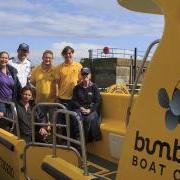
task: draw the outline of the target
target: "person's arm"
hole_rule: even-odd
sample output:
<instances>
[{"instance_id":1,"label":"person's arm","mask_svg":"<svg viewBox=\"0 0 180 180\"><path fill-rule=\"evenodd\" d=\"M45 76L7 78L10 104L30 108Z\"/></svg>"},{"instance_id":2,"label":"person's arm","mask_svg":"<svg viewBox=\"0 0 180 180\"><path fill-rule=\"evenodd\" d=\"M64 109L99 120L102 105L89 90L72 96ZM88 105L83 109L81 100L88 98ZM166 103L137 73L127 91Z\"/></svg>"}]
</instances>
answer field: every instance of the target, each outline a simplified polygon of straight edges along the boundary
<instances>
[{"instance_id":1,"label":"person's arm","mask_svg":"<svg viewBox=\"0 0 180 180\"><path fill-rule=\"evenodd\" d=\"M75 109L80 109L81 108L81 104L79 103L78 92L78 88L76 85L73 90L72 102L74 110Z\"/></svg>"},{"instance_id":2,"label":"person's arm","mask_svg":"<svg viewBox=\"0 0 180 180\"><path fill-rule=\"evenodd\" d=\"M29 78L31 84L34 86L36 86L36 75L35 71L36 73L35 69L33 69L30 77L29 76L30 80Z\"/></svg>"},{"instance_id":3,"label":"person's arm","mask_svg":"<svg viewBox=\"0 0 180 180\"><path fill-rule=\"evenodd\" d=\"M7 65L7 67L14 81L13 94L13 98L12 96L13 100L19 100L20 98L20 92L22 87L18 77L17 75L18 73L17 69L16 69L13 67L9 65Z\"/></svg>"},{"instance_id":4,"label":"person's arm","mask_svg":"<svg viewBox=\"0 0 180 180\"><path fill-rule=\"evenodd\" d=\"M0 103L0 118L1 118L5 115L6 109L5 104L4 103Z\"/></svg>"},{"instance_id":5,"label":"person's arm","mask_svg":"<svg viewBox=\"0 0 180 180\"><path fill-rule=\"evenodd\" d=\"M94 84L93 93L93 101L90 105L91 112L92 111L98 111L101 104L102 99L100 93L100 92L96 86Z\"/></svg>"},{"instance_id":6,"label":"person's arm","mask_svg":"<svg viewBox=\"0 0 180 180\"><path fill-rule=\"evenodd\" d=\"M58 101L59 97L58 95L59 87L59 80L56 79L55 82L55 101Z\"/></svg>"},{"instance_id":7,"label":"person's arm","mask_svg":"<svg viewBox=\"0 0 180 180\"><path fill-rule=\"evenodd\" d=\"M55 72L55 82L54 80L55 84L55 103L57 101L58 103L59 99L58 101L59 97L59 89L61 81L61 77L58 69L60 68L58 67L56 67Z\"/></svg>"},{"instance_id":8,"label":"person's arm","mask_svg":"<svg viewBox=\"0 0 180 180\"><path fill-rule=\"evenodd\" d=\"M18 77L17 76L16 85L16 89L17 93L16 91L16 97L15 98L16 100L20 100L20 96L22 87Z\"/></svg>"},{"instance_id":9,"label":"person's arm","mask_svg":"<svg viewBox=\"0 0 180 180\"><path fill-rule=\"evenodd\" d=\"M36 111L36 117L35 118L38 123L47 123L47 119L45 115L40 109L41 108L37 108ZM46 127L47 126L44 127L40 126L39 133L39 134L43 136L48 134Z\"/></svg>"},{"instance_id":10,"label":"person's arm","mask_svg":"<svg viewBox=\"0 0 180 180\"><path fill-rule=\"evenodd\" d=\"M4 113L2 112L0 112L0 118L4 117Z\"/></svg>"},{"instance_id":11,"label":"person's arm","mask_svg":"<svg viewBox=\"0 0 180 180\"><path fill-rule=\"evenodd\" d=\"M2 103L0 103L0 118L4 117L6 110L5 105Z\"/></svg>"},{"instance_id":12,"label":"person's arm","mask_svg":"<svg viewBox=\"0 0 180 180\"><path fill-rule=\"evenodd\" d=\"M56 103L56 99L58 95L58 93L57 89L58 89L55 77L51 80L51 91L50 98L52 98L54 103L55 101Z\"/></svg>"},{"instance_id":13,"label":"person's arm","mask_svg":"<svg viewBox=\"0 0 180 180\"><path fill-rule=\"evenodd\" d=\"M37 107L36 110L35 118L38 123L47 123L47 119L46 115L42 112L40 107Z\"/></svg>"}]
</instances>

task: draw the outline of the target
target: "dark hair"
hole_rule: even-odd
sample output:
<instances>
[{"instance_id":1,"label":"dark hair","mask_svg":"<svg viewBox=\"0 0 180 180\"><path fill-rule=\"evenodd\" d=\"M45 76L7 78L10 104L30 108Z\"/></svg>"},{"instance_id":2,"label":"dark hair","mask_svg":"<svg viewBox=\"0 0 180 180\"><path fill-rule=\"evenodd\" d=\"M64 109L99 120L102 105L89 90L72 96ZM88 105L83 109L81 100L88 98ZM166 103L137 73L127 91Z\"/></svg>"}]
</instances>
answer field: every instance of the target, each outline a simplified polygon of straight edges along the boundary
<instances>
[{"instance_id":1,"label":"dark hair","mask_svg":"<svg viewBox=\"0 0 180 180\"><path fill-rule=\"evenodd\" d=\"M3 53L4 54L7 54L9 59L9 53L5 51L1 51L0 54L1 57Z\"/></svg>"},{"instance_id":2,"label":"dark hair","mask_svg":"<svg viewBox=\"0 0 180 180\"><path fill-rule=\"evenodd\" d=\"M51 54L53 57L54 59L54 55L53 51L49 50L45 50L43 53L43 54L42 58L45 54Z\"/></svg>"},{"instance_id":3,"label":"dark hair","mask_svg":"<svg viewBox=\"0 0 180 180\"><path fill-rule=\"evenodd\" d=\"M64 56L67 52L69 50L73 53L74 53L74 49L72 47L68 46L64 47L64 48L61 53L62 56Z\"/></svg>"},{"instance_id":4,"label":"dark hair","mask_svg":"<svg viewBox=\"0 0 180 180\"><path fill-rule=\"evenodd\" d=\"M35 89L30 86L25 86L21 89L20 94L21 96L24 92L29 90L32 94L32 100L30 102L31 105L34 105L35 104L34 99L35 101Z\"/></svg>"}]
</instances>

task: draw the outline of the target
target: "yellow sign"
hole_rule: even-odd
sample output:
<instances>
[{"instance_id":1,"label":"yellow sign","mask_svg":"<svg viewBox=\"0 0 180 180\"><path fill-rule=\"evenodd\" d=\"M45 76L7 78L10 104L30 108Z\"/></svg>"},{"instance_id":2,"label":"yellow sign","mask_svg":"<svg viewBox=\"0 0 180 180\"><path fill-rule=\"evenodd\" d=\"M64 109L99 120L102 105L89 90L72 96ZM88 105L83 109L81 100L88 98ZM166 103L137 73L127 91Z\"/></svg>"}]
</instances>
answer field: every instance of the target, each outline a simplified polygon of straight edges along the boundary
<instances>
[{"instance_id":1,"label":"yellow sign","mask_svg":"<svg viewBox=\"0 0 180 180\"><path fill-rule=\"evenodd\" d=\"M180 18L179 14L180 4L180 0L153 0L160 6L165 17L165 28L163 36L150 64L146 75L140 95L133 108L124 145L118 172L117 179L126 180L180 180L180 91L179 87L180 75L180 57L179 53L180 41L180 27L179 29Z\"/></svg>"}]
</instances>

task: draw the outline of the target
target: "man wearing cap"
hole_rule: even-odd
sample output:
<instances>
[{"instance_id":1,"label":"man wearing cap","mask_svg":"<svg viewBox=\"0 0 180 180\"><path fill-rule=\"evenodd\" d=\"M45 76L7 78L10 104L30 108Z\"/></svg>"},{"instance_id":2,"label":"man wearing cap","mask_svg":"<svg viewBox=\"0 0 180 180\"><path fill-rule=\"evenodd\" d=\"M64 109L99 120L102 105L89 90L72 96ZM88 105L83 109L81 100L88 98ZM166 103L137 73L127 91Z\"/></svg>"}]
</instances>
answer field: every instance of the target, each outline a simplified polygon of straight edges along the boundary
<instances>
[{"instance_id":1,"label":"man wearing cap","mask_svg":"<svg viewBox=\"0 0 180 180\"><path fill-rule=\"evenodd\" d=\"M22 87L24 87L27 83L27 79L29 78L31 70L31 63L28 59L27 56L28 58L29 50L29 45L28 45L24 43L20 44L19 45L19 46L17 50L17 57L13 57L9 62L9 64L16 68L18 72L17 76L18 76L20 82Z\"/></svg>"}]
</instances>

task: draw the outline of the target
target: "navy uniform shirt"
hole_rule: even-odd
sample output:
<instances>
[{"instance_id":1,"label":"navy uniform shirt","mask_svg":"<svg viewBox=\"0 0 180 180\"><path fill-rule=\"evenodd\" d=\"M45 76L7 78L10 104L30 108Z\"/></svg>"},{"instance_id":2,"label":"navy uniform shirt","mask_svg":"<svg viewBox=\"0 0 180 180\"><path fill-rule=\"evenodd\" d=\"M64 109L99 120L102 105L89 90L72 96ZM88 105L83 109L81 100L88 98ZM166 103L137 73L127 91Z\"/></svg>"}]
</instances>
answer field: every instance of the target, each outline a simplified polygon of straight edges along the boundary
<instances>
[{"instance_id":1,"label":"navy uniform shirt","mask_svg":"<svg viewBox=\"0 0 180 180\"><path fill-rule=\"evenodd\" d=\"M80 107L89 108L92 110L90 111L98 111L101 101L101 96L99 91L95 84L91 82L89 86L85 88L86 87L83 87L82 83L76 85L73 91L73 96L72 101L74 109L79 109Z\"/></svg>"}]
</instances>

